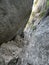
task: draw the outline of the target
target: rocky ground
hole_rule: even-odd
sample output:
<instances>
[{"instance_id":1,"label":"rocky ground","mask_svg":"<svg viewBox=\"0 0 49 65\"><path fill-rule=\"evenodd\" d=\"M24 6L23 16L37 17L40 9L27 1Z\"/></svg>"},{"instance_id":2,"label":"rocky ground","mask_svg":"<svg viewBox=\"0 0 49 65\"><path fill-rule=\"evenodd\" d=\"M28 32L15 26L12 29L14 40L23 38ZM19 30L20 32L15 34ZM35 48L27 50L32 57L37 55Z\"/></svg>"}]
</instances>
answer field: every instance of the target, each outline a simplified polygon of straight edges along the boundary
<instances>
[{"instance_id":1,"label":"rocky ground","mask_svg":"<svg viewBox=\"0 0 49 65\"><path fill-rule=\"evenodd\" d=\"M22 50L22 49L24 46L25 44L26 46L27 40L26 42L23 37L22 39L18 34L16 38L15 36L15 39L7 42L8 43L3 43L0 47L0 58L1 56L0 61L0 65L6 65L4 64L9 65L16 65L18 61L19 57L18 56Z\"/></svg>"}]
</instances>

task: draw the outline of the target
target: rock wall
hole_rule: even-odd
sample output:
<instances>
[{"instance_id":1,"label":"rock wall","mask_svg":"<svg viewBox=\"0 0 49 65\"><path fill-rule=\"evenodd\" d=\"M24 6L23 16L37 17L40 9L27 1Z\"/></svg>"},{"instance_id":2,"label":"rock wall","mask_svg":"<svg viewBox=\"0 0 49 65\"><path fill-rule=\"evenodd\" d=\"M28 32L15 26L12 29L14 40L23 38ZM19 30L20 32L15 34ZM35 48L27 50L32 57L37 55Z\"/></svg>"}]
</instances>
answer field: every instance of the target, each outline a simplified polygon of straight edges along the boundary
<instances>
[{"instance_id":1,"label":"rock wall","mask_svg":"<svg viewBox=\"0 0 49 65\"><path fill-rule=\"evenodd\" d=\"M44 16L46 12L47 8L46 10L47 0L34 0L32 8L32 13L31 11L30 17L27 24L26 25L25 29L24 30L24 34L26 37L24 38L28 39L29 39L29 38L31 34L31 32L33 32L36 28L36 27L40 22L40 21Z\"/></svg>"},{"instance_id":2,"label":"rock wall","mask_svg":"<svg viewBox=\"0 0 49 65\"><path fill-rule=\"evenodd\" d=\"M29 45L25 47L23 51L22 51L20 56L21 60L21 65L49 65L49 16L47 16L47 17L40 21L40 23L37 27L37 28L33 33L32 31L31 35L29 42ZM23 58L23 62L22 60Z\"/></svg>"},{"instance_id":3,"label":"rock wall","mask_svg":"<svg viewBox=\"0 0 49 65\"><path fill-rule=\"evenodd\" d=\"M46 9L47 0L34 0L34 3L32 8L32 12L37 12L37 13L42 11Z\"/></svg>"},{"instance_id":4,"label":"rock wall","mask_svg":"<svg viewBox=\"0 0 49 65\"><path fill-rule=\"evenodd\" d=\"M18 38L16 38L15 39L16 42L12 41L10 41L7 43L3 43L0 47L0 65L49 65L49 7L47 11L45 11L44 16L44 18L42 14L42 17L40 16L41 14L39 11L37 14L37 11L35 15L33 14L35 16L32 16L32 12L30 17L32 17L30 18L29 19L29 26L25 28L27 29L24 30L24 34L25 36L23 40L18 36ZM18 41L17 43L17 39L20 41L20 43L19 44L17 46ZM20 45L21 42L22 41L23 41L22 44L22 47L21 44ZM23 46L24 43L26 45ZM30 19L32 18L32 20ZM42 13L43 15L43 12ZM19 40L20 39L22 40Z\"/></svg>"},{"instance_id":5,"label":"rock wall","mask_svg":"<svg viewBox=\"0 0 49 65\"><path fill-rule=\"evenodd\" d=\"M19 34L20 34L24 27L29 17L31 11L32 5L32 0L0 0L0 43L5 42L12 39L16 34L19 29L20 29Z\"/></svg>"},{"instance_id":6,"label":"rock wall","mask_svg":"<svg viewBox=\"0 0 49 65\"><path fill-rule=\"evenodd\" d=\"M41 20L39 24L38 24L36 29L34 31L30 31L31 33L31 35L29 40L28 45L26 45L22 48L18 48L16 44L17 43L12 41L7 43L8 44L4 43L2 44L0 48L0 57L1 55L0 59L1 65L5 65L5 64L9 65L13 64L11 65L49 65L49 15L47 16Z\"/></svg>"},{"instance_id":7,"label":"rock wall","mask_svg":"<svg viewBox=\"0 0 49 65\"><path fill-rule=\"evenodd\" d=\"M44 13L44 17L42 16L42 18L38 16L37 17L36 20L34 19L36 16L37 13L35 14L35 16L32 16L31 18L29 18L29 20L24 31L25 39L27 39L28 40L28 45L26 45L23 49L20 55L19 56L20 57L20 60L18 61L18 65L19 65L20 62L22 63L20 65L49 65L49 7L48 10ZM34 22L33 24L32 22ZM37 23L37 22L39 22ZM34 26L34 25L36 25ZM44 1L44 0L43 0ZM44 9L45 10L45 9ZM40 12L39 12L40 13ZM33 17L34 17L34 18ZM31 20L32 19L32 20Z\"/></svg>"}]
</instances>

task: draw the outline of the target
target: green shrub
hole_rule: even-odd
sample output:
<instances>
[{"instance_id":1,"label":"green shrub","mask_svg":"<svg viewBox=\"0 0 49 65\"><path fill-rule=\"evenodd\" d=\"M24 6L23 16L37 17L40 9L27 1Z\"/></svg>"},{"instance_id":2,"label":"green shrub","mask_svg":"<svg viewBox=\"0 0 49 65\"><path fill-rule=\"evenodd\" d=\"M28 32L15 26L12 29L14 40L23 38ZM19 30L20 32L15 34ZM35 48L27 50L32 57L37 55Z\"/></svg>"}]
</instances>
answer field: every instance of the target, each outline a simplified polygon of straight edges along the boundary
<instances>
[{"instance_id":1,"label":"green shrub","mask_svg":"<svg viewBox=\"0 0 49 65\"><path fill-rule=\"evenodd\" d=\"M47 7L49 7L49 0L47 0Z\"/></svg>"},{"instance_id":2,"label":"green shrub","mask_svg":"<svg viewBox=\"0 0 49 65\"><path fill-rule=\"evenodd\" d=\"M39 16L40 18L44 16L45 12L44 10L43 12L41 12Z\"/></svg>"}]
</instances>

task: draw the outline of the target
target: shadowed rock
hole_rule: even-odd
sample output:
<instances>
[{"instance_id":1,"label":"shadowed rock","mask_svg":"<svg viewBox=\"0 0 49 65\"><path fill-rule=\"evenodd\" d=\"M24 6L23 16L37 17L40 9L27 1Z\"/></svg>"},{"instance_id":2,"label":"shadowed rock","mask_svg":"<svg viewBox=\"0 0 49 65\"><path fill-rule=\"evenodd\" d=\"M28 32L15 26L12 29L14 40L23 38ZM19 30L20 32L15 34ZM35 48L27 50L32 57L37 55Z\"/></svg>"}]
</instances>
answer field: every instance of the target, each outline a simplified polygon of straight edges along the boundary
<instances>
[{"instance_id":1,"label":"shadowed rock","mask_svg":"<svg viewBox=\"0 0 49 65\"><path fill-rule=\"evenodd\" d=\"M32 7L32 0L0 0L0 43L5 42L12 39L17 34L17 31L19 32L19 35L23 29L28 19L31 11L31 7ZM18 30L19 30L19 31Z\"/></svg>"},{"instance_id":2,"label":"shadowed rock","mask_svg":"<svg viewBox=\"0 0 49 65\"><path fill-rule=\"evenodd\" d=\"M48 8L45 14L44 18L47 18L45 17L49 16L49 8Z\"/></svg>"},{"instance_id":3,"label":"shadowed rock","mask_svg":"<svg viewBox=\"0 0 49 65\"><path fill-rule=\"evenodd\" d=\"M5 63L4 59L0 54L0 65L5 65Z\"/></svg>"}]
</instances>

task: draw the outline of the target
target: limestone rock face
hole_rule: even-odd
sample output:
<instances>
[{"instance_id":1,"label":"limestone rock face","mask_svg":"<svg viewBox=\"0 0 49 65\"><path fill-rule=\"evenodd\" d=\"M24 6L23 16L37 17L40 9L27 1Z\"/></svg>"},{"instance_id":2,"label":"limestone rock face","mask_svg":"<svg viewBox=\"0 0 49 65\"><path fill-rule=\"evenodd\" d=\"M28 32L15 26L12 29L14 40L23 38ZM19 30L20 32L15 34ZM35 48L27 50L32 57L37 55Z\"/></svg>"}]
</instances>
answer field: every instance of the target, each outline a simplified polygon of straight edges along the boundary
<instances>
[{"instance_id":1,"label":"limestone rock face","mask_svg":"<svg viewBox=\"0 0 49 65\"><path fill-rule=\"evenodd\" d=\"M27 37L27 36L30 37L29 35L30 35L32 30L32 33L34 29L35 30L37 25L38 25L41 19L45 16L46 10L47 0L34 0L32 8L32 11L29 19L27 24L26 25L25 29L24 30L24 35ZM29 38L27 38L27 39L28 39Z\"/></svg>"},{"instance_id":2,"label":"limestone rock face","mask_svg":"<svg viewBox=\"0 0 49 65\"><path fill-rule=\"evenodd\" d=\"M40 21L39 25L37 26L36 30L28 32L29 34L31 32L30 36L31 34L30 39L28 44L29 45L25 47L21 53L20 57L21 59L21 65L49 65L49 16L47 16L47 17Z\"/></svg>"},{"instance_id":3,"label":"limestone rock face","mask_svg":"<svg viewBox=\"0 0 49 65\"><path fill-rule=\"evenodd\" d=\"M19 48L17 47L16 42L13 42L13 41L9 42L7 44L6 43L4 43L0 46L0 55L4 58L4 61L6 65L49 65L49 16L46 17L43 19L40 22L39 24L37 25L35 30L32 30L32 28L30 29L30 32L28 32L29 34L28 34L30 37L28 37L29 39L28 45L25 45L23 48ZM2 58L0 58L1 59L0 61L1 61L1 64L3 59ZM30 33L30 32L32 32ZM31 30L32 30L32 31ZM4 64L3 65L4 65Z\"/></svg>"},{"instance_id":4,"label":"limestone rock face","mask_svg":"<svg viewBox=\"0 0 49 65\"><path fill-rule=\"evenodd\" d=\"M25 39L26 39L30 42L28 42L28 46L26 46L24 47L22 53L21 51L20 60L21 58L20 62L21 60L21 65L49 65L49 9L48 9L44 17L44 18L39 19L41 18L37 16L37 19L35 15L38 13L37 11L36 14L35 14L33 19L33 15L30 16L32 16L29 20L29 22L28 22L24 31ZM44 1L45 0L43 0L43 1ZM41 12L39 12L39 13L40 13ZM33 22L34 22L34 23L33 24ZM35 25L35 26L34 27L34 25Z\"/></svg>"},{"instance_id":5,"label":"limestone rock face","mask_svg":"<svg viewBox=\"0 0 49 65\"><path fill-rule=\"evenodd\" d=\"M32 12L39 12L45 9L46 7L47 0L34 0L34 3L32 8Z\"/></svg>"},{"instance_id":6,"label":"limestone rock face","mask_svg":"<svg viewBox=\"0 0 49 65\"><path fill-rule=\"evenodd\" d=\"M22 31L29 17L32 6L32 0L0 0L0 43L5 42L12 39L16 34L19 29L20 29L20 32L19 33Z\"/></svg>"}]
</instances>

